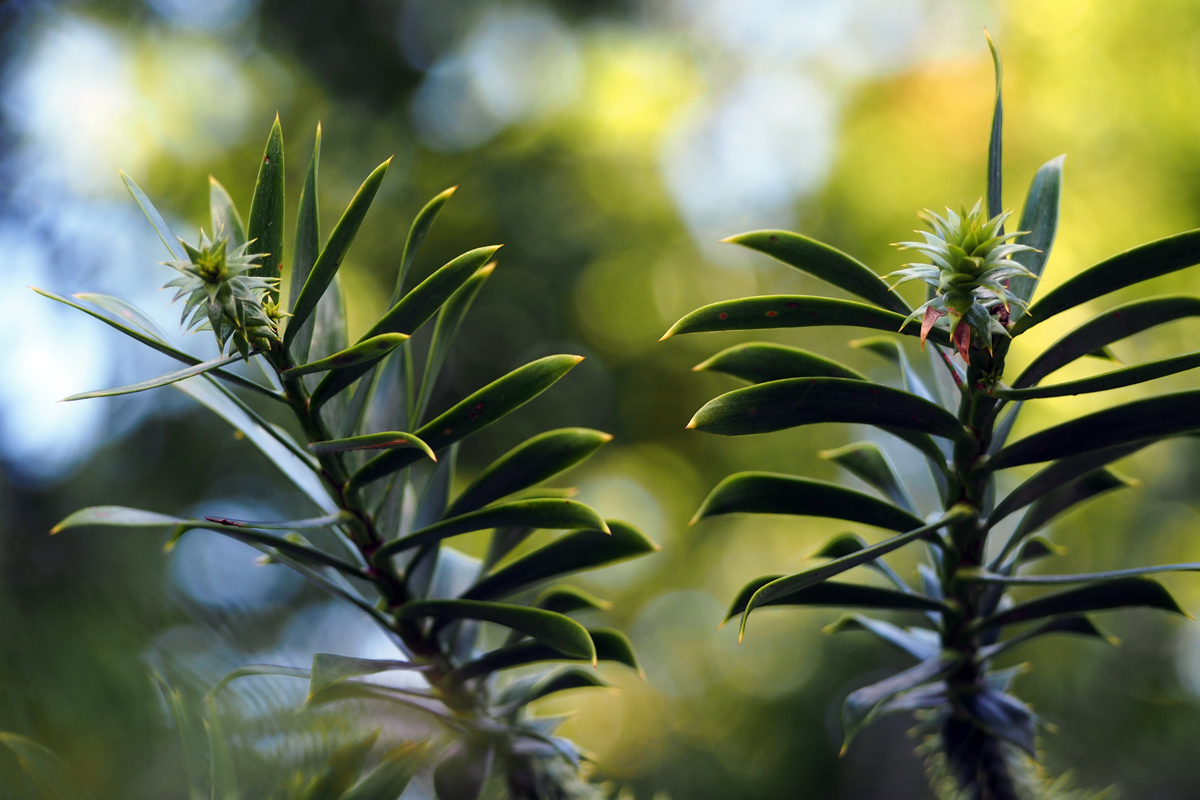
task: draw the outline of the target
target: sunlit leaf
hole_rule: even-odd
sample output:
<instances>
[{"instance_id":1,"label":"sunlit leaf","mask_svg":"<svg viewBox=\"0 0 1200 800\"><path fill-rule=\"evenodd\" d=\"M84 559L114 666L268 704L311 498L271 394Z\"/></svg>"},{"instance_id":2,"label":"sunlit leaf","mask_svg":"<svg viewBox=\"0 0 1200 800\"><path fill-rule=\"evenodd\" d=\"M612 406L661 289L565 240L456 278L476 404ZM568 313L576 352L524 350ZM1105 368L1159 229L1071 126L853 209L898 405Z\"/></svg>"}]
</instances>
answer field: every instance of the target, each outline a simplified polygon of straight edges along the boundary
<instances>
[{"instance_id":1,"label":"sunlit leaf","mask_svg":"<svg viewBox=\"0 0 1200 800\"><path fill-rule=\"evenodd\" d=\"M188 256L179 243L177 237L169 227L165 220L139 186L127 175L123 171L118 170L126 186L152 225L174 260L188 261Z\"/></svg>"},{"instance_id":2,"label":"sunlit leaf","mask_svg":"<svg viewBox=\"0 0 1200 800\"><path fill-rule=\"evenodd\" d=\"M812 516L849 520L897 531L905 531L924 526L924 521L911 513L870 495L835 484L806 478L763 472L745 472L729 476L714 488L693 518L693 522L717 515L734 513L781 514Z\"/></svg>"},{"instance_id":3,"label":"sunlit leaf","mask_svg":"<svg viewBox=\"0 0 1200 800\"><path fill-rule=\"evenodd\" d=\"M416 418L418 422L423 418L443 367L459 329L465 316L483 285L494 271L496 264L492 262L481 268L450 296L440 309L427 353L425 368L416 402Z\"/></svg>"},{"instance_id":4,"label":"sunlit leaf","mask_svg":"<svg viewBox=\"0 0 1200 800\"><path fill-rule=\"evenodd\" d=\"M1200 390L1192 390L1143 399L1093 413L1030 435L1004 448L991 459L989 467L995 470L1067 457L1121 445L1165 438L1200 430Z\"/></svg>"},{"instance_id":5,"label":"sunlit leaf","mask_svg":"<svg viewBox=\"0 0 1200 800\"><path fill-rule=\"evenodd\" d=\"M437 270L406 294L368 331L364 338L390 332L413 333L439 310L459 288L488 263L499 249L500 245L477 248L459 256Z\"/></svg>"},{"instance_id":6,"label":"sunlit leaf","mask_svg":"<svg viewBox=\"0 0 1200 800\"><path fill-rule=\"evenodd\" d=\"M170 342L170 336L155 320L135 305L121 298L99 293L74 293L72 296L78 299L93 303L115 315L136 325L151 336L156 338L164 344ZM198 363L200 359L193 359Z\"/></svg>"},{"instance_id":7,"label":"sunlit leaf","mask_svg":"<svg viewBox=\"0 0 1200 800\"><path fill-rule=\"evenodd\" d=\"M288 348L299 329L316 308L319 301L333 280L366 215L390 164L390 158L374 170L361 185L337 223L311 269L296 301L284 340L284 348Z\"/></svg>"},{"instance_id":8,"label":"sunlit leaf","mask_svg":"<svg viewBox=\"0 0 1200 800\"><path fill-rule=\"evenodd\" d=\"M284 371L281 376L287 378L331 370L339 367L356 366L366 363L374 363L390 352L409 337L403 334L384 334L360 342L346 349L320 360L290 368Z\"/></svg>"},{"instance_id":9,"label":"sunlit leaf","mask_svg":"<svg viewBox=\"0 0 1200 800\"><path fill-rule=\"evenodd\" d=\"M990 34L985 28L984 32L993 61L995 80L995 96L988 151L987 182L987 216L991 218L1002 213L1002 142L1003 120L1002 91L1002 64L1000 55Z\"/></svg>"},{"instance_id":10,"label":"sunlit leaf","mask_svg":"<svg viewBox=\"0 0 1200 800\"><path fill-rule=\"evenodd\" d=\"M417 430L415 434L436 452L475 433L523 405L550 387L582 360L582 356L556 355L541 358L511 372L474 393ZM351 478L350 487L357 488L387 475L417 460L421 456L404 450L396 450L381 455L370 461Z\"/></svg>"},{"instance_id":11,"label":"sunlit leaf","mask_svg":"<svg viewBox=\"0 0 1200 800\"><path fill-rule=\"evenodd\" d=\"M457 515L478 509L490 503L547 480L585 460L600 447L613 439L610 434L583 428L567 428L545 432L527 440L485 468L455 500L447 511L447 515Z\"/></svg>"},{"instance_id":12,"label":"sunlit leaf","mask_svg":"<svg viewBox=\"0 0 1200 800\"><path fill-rule=\"evenodd\" d=\"M946 607L942 603L922 595L901 592L897 590L865 585L827 581L795 591L777 595L764 602L757 602L754 607L783 606L806 606L870 608L892 610L945 611ZM725 616L726 621L744 614L753 597L764 587L779 580L785 576L765 576L746 585L738 594Z\"/></svg>"},{"instance_id":13,"label":"sunlit leaf","mask_svg":"<svg viewBox=\"0 0 1200 800\"><path fill-rule=\"evenodd\" d=\"M482 579L462 596L469 599L488 599L506 596L538 582L584 570L593 569L654 552L661 549L641 531L629 524L614 520L607 525L611 533L607 534L599 530L582 530L569 533L535 551L515 560Z\"/></svg>"},{"instance_id":14,"label":"sunlit leaf","mask_svg":"<svg viewBox=\"0 0 1200 800\"><path fill-rule=\"evenodd\" d=\"M284 256L285 200L285 172L283 139L278 113L269 134L259 169L248 219L246 235L253 243L251 252L267 254L249 274L266 278L280 278ZM272 291L273 298L278 298L278 288Z\"/></svg>"},{"instance_id":15,"label":"sunlit leaf","mask_svg":"<svg viewBox=\"0 0 1200 800\"><path fill-rule=\"evenodd\" d=\"M1007 399L1034 399L1075 395L1109 390L1142 383L1200 367L1200 352L1193 352L1116 370L1094 377L1045 386L1011 390L998 389L993 392L995 396Z\"/></svg>"},{"instance_id":16,"label":"sunlit leaf","mask_svg":"<svg viewBox=\"0 0 1200 800\"><path fill-rule=\"evenodd\" d=\"M407 236L395 287L391 302L393 307L407 291L406 282L419 248L442 209L458 187L454 186L440 193L427 203L415 217Z\"/></svg>"},{"instance_id":17,"label":"sunlit leaf","mask_svg":"<svg viewBox=\"0 0 1200 800\"><path fill-rule=\"evenodd\" d=\"M472 531L501 527L516 526L555 530L560 529L598 529L607 537L607 526L603 519L587 505L569 499L534 499L501 504L447 519L384 544L375 553L376 559L384 559L408 549Z\"/></svg>"},{"instance_id":18,"label":"sunlit leaf","mask_svg":"<svg viewBox=\"0 0 1200 800\"><path fill-rule=\"evenodd\" d=\"M321 249L318 179L321 138L321 124L317 123L312 154L300 197L289 291L288 311L293 310ZM295 361L302 363L308 360L313 322L311 318L301 324L293 336L290 349Z\"/></svg>"},{"instance_id":19,"label":"sunlit leaf","mask_svg":"<svg viewBox=\"0 0 1200 800\"><path fill-rule=\"evenodd\" d=\"M777 260L869 301L880 307L905 315L911 310L899 295L889 290L887 283L871 269L852 257L828 245L796 233L779 230L762 230L736 235L721 241L743 246L763 253Z\"/></svg>"},{"instance_id":20,"label":"sunlit leaf","mask_svg":"<svg viewBox=\"0 0 1200 800\"><path fill-rule=\"evenodd\" d=\"M242 356L236 353L232 355L220 357L187 368L138 383L104 390L96 390L72 395L64 398L63 402L104 397L126 395L165 386L221 368L242 360Z\"/></svg>"},{"instance_id":21,"label":"sunlit leaf","mask_svg":"<svg viewBox=\"0 0 1200 800\"><path fill-rule=\"evenodd\" d=\"M711 400L696 413L687 427L721 435L742 435L771 432L809 424L830 422L866 424L932 434L952 439L963 439L968 435L955 417L941 407L907 392L878 384L838 378L798 378L779 380L735 390Z\"/></svg>"},{"instance_id":22,"label":"sunlit leaf","mask_svg":"<svg viewBox=\"0 0 1200 800\"><path fill-rule=\"evenodd\" d=\"M789 378L816 377L834 377L867 381L866 376L836 362L801 349L763 342L753 342L731 347L693 367L693 371L711 371L731 375L753 383L760 383Z\"/></svg>"},{"instance_id":23,"label":"sunlit leaf","mask_svg":"<svg viewBox=\"0 0 1200 800\"><path fill-rule=\"evenodd\" d=\"M525 606L457 599L411 601L402 607L401 617L408 619L431 617L442 619L463 619L494 623L512 629L541 642L573 658L595 660L595 649L587 630L581 625L565 615Z\"/></svg>"},{"instance_id":24,"label":"sunlit leaf","mask_svg":"<svg viewBox=\"0 0 1200 800\"><path fill-rule=\"evenodd\" d=\"M793 295L780 295L744 298L707 305L686 315L673 325L661 339L666 339L679 334L704 332L828 326L844 326L861 327L920 336L920 322L905 322L907 316L859 302L829 298ZM929 335L929 341L949 346L948 332L936 327Z\"/></svg>"}]
</instances>

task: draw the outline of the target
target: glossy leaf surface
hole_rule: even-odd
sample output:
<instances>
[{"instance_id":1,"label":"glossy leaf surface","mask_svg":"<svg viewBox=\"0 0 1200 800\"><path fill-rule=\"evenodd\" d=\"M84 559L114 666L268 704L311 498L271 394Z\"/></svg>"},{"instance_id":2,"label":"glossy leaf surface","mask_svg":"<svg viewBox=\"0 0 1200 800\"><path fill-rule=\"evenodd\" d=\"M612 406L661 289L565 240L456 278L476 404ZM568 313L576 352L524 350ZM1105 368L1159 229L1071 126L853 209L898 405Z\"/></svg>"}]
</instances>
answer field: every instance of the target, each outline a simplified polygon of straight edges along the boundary
<instances>
[{"instance_id":1,"label":"glossy leaf surface","mask_svg":"<svg viewBox=\"0 0 1200 800\"><path fill-rule=\"evenodd\" d=\"M547 661L586 660L569 658L559 651L538 641L522 641L493 651L456 669L453 675L460 680L468 680L498 671ZM587 629L594 643L597 659L625 664L640 673L640 668L628 638L618 631L607 629Z\"/></svg>"},{"instance_id":2,"label":"glossy leaf surface","mask_svg":"<svg viewBox=\"0 0 1200 800\"><path fill-rule=\"evenodd\" d=\"M1157 581L1134 577L1095 583L1067 591L1046 595L1019 603L1006 610L995 613L979 621L978 627L983 629L1008 625L1061 614L1070 614L1123 608L1140 607L1153 608L1183 615L1185 613L1166 589Z\"/></svg>"},{"instance_id":3,"label":"glossy leaf surface","mask_svg":"<svg viewBox=\"0 0 1200 800\"><path fill-rule=\"evenodd\" d=\"M456 190L457 185L441 192L427 203L415 217L407 235L391 303L393 307L406 292L406 282L419 249L441 210Z\"/></svg>"},{"instance_id":4,"label":"glossy leaf surface","mask_svg":"<svg viewBox=\"0 0 1200 800\"><path fill-rule=\"evenodd\" d=\"M63 402L131 394L165 386L216 370L242 360L242 356L236 353L229 356L220 357L139 383L103 390L96 390L72 395L63 399Z\"/></svg>"},{"instance_id":5,"label":"glossy leaf surface","mask_svg":"<svg viewBox=\"0 0 1200 800\"><path fill-rule=\"evenodd\" d=\"M362 450L393 449L415 448L434 461L438 460L430 447L418 437L410 433L394 431L370 434L342 439L312 442L306 448L316 455Z\"/></svg>"},{"instance_id":6,"label":"glossy leaf surface","mask_svg":"<svg viewBox=\"0 0 1200 800\"><path fill-rule=\"evenodd\" d=\"M942 603L924 596L874 586L826 581L796 591L776 596L765 602L758 602L755 607L778 606L818 606L851 607L895 610L946 611ZM725 619L729 620L745 613L751 599L762 588L783 576L765 576L743 587L727 612Z\"/></svg>"},{"instance_id":7,"label":"glossy leaf surface","mask_svg":"<svg viewBox=\"0 0 1200 800\"><path fill-rule=\"evenodd\" d=\"M1133 481L1107 468L1102 467L1072 482L1046 493L1032 504L1000 553L1001 559L1028 536L1034 533L1057 516L1077 505L1100 496L1112 490L1137 485Z\"/></svg>"},{"instance_id":8,"label":"glossy leaf surface","mask_svg":"<svg viewBox=\"0 0 1200 800\"><path fill-rule=\"evenodd\" d=\"M1025 199L1018 230L1030 232L1016 241L1036 249L1012 254L1012 259L1040 278L1043 273L1055 240L1059 216L1063 163L1065 156L1059 156L1043 164L1034 176ZM1009 280L1009 290L1015 296L1027 302L1032 299L1038 283L1036 279L1018 274ZM1015 303L1010 308L1010 320L1015 323L1026 312Z\"/></svg>"},{"instance_id":9,"label":"glossy leaf surface","mask_svg":"<svg viewBox=\"0 0 1200 800\"><path fill-rule=\"evenodd\" d=\"M285 370L282 377L289 378L326 371L341 367L356 366L366 363L375 363L410 337L403 334L384 334L363 341L330 356Z\"/></svg>"},{"instance_id":10,"label":"glossy leaf surface","mask_svg":"<svg viewBox=\"0 0 1200 800\"><path fill-rule=\"evenodd\" d=\"M788 378L817 377L833 377L867 381L866 376L841 364L801 349L771 343L753 342L747 344L730 347L694 367L692 371L711 371L730 375L756 384Z\"/></svg>"},{"instance_id":11,"label":"glossy leaf surface","mask_svg":"<svg viewBox=\"0 0 1200 800\"><path fill-rule=\"evenodd\" d=\"M265 254L258 266L247 274L267 278L280 278L284 256L285 200L285 172L283 139L278 113L269 134L259 169L247 223L247 238L254 241L250 251ZM278 288L272 291L272 297L278 298Z\"/></svg>"},{"instance_id":12,"label":"glossy leaf surface","mask_svg":"<svg viewBox=\"0 0 1200 800\"><path fill-rule=\"evenodd\" d=\"M504 626L537 640L572 658L595 660L596 652L590 636L584 627L567 616L538 608L465 599L411 601L402 607L401 616L405 618L433 617L439 619L466 619L492 623Z\"/></svg>"}]
</instances>

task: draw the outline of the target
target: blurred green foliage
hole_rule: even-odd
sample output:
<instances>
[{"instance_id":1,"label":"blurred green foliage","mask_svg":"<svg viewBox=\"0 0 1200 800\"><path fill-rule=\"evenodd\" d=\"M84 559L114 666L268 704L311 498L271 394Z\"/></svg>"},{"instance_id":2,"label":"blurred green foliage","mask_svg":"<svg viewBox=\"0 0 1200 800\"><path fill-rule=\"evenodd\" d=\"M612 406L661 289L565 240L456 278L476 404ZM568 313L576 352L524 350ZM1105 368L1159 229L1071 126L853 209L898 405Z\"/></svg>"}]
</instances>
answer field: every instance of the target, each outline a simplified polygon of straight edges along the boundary
<instances>
[{"instance_id":1,"label":"blurred green foliage","mask_svg":"<svg viewBox=\"0 0 1200 800\"><path fill-rule=\"evenodd\" d=\"M78 108L81 130L104 146L85 151L103 160L100 196L126 204L115 168L124 167L161 206L195 227L206 217L208 171L245 204L263 127L277 109L300 152L317 121L325 120L322 214L334 220L366 172L394 152L392 171L344 268L352 337L383 310L406 230L398 225L445 185L463 184L415 266L422 276L464 249L503 241L499 268L476 303L455 351L434 409L535 357L558 351L589 355L557 388L463 450L459 482L536 430L576 424L612 431L618 438L571 481L604 516L629 518L665 546L653 562L612 568L580 582L618 602L602 622L629 632L645 664L649 682L601 669L623 692L549 701L543 712L581 711L563 730L597 755L599 773L629 781L646 799L663 789L676 798L923 798L923 780L899 719L866 731L839 760L837 709L846 693L902 666L900 659L864 640L827 647L819 632L836 610L765 614L740 649L733 630L714 631L728 597L755 574L796 570L825 538L847 527L816 519L802 528L768 519L686 525L708 488L736 469L787 470L837 480L835 465L796 457L850 441L838 425L737 442L683 430L696 408L735 381L688 370L719 348L751 337L733 334L655 343L669 324L694 307L728 297L784 292L817 293L817 283L781 266L711 244L742 225L697 239L683 222L660 171L662 152L680 121L722 82L721 65L687 24L688 4L561 1L552 6L580 43L581 83L572 102L461 151L436 152L415 138L410 108L424 69L396 50L411 2L266 2L234 29L213 33L170 27L148 5L116 1L17 5L7 13L8 82L45 31L78 19L109 32L131 67L136 100L115 117ZM979 155L989 121L990 62L973 21L987 22L1006 55L1005 208L1017 207L1030 175L1047 156L1067 152L1062 219L1042 292L1110 253L1200 224L1200 7L1191 2L998 1L971 7L970 45L875 78L831 82L839 101L835 148L823 188L798 200L791 227L845 250L884 274L903 260L886 243L906 239L917 209L976 200L985 190ZM0 472L0 727L49 745L77 769L98 798L184 797L184 762L149 670L200 628L243 657L280 643L293 612L323 604L304 590L281 606L217 611L199 607L178 590L175 572L190 569L150 534L46 537L50 525L84 504L116 503L174 513L217 498L254 495L284 505L288 489L246 476L269 474L266 461L217 421L163 400L163 406L55 483L34 484ZM1138 612L1104 622L1124 641L1116 650L1069 638L1034 644L1028 655L1040 668L1018 682L1019 692L1060 731L1044 740L1051 770L1074 767L1085 785L1119 784L1127 797L1190 797L1200 782L1200 634L1192 625ZM1200 450L1194 441L1160 445L1117 466L1148 486L1099 501L1053 525L1072 570L1200 559ZM1140 395L1147 387L1042 402L1024 418L1016 435ZM1191 320L1116 345L1128 364L1196 348L1200 323ZM795 331L777 337L872 374L883 365L822 331ZM1050 341L1096 311L1089 305L1048 321L1036 335ZM30 797L7 754L0 754L0 797ZM1152 292L1200 292L1200 270L1154 280ZM451 42L488 3L457 5L440 36ZM1168 575L1164 581L1187 610L1200 608L1196 581ZM1196 385L1187 373L1153 383L1154 392ZM303 179L303 158L288 163L291 203ZM1032 356L1017 343L1009 359L1017 370ZM47 288L71 290L81 282L70 274ZM245 126L219 124L235 105ZM1087 375L1085 364L1063 371L1062 381ZM112 402L110 420L134 407Z\"/></svg>"}]
</instances>

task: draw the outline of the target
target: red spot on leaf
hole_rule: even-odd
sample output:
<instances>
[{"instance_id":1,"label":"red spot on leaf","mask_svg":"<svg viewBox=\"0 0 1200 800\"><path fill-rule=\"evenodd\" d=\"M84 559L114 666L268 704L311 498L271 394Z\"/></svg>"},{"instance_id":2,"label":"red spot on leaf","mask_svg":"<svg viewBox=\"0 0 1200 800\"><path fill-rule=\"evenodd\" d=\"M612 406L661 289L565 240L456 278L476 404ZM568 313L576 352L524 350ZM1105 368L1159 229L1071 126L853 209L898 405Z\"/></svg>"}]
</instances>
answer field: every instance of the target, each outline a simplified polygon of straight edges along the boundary
<instances>
[{"instance_id":1,"label":"red spot on leaf","mask_svg":"<svg viewBox=\"0 0 1200 800\"><path fill-rule=\"evenodd\" d=\"M793 308L798 307L799 303L795 302L790 302L786 304L788 308Z\"/></svg>"},{"instance_id":2,"label":"red spot on leaf","mask_svg":"<svg viewBox=\"0 0 1200 800\"><path fill-rule=\"evenodd\" d=\"M726 312L720 312L718 315L718 319L723 320L724 320L728 317L728 313Z\"/></svg>"},{"instance_id":3,"label":"red spot on leaf","mask_svg":"<svg viewBox=\"0 0 1200 800\"><path fill-rule=\"evenodd\" d=\"M771 242L776 242L778 241L778 237L773 235L769 237Z\"/></svg>"},{"instance_id":4,"label":"red spot on leaf","mask_svg":"<svg viewBox=\"0 0 1200 800\"><path fill-rule=\"evenodd\" d=\"M778 312L777 312L773 310L771 311L766 312L766 316L771 317L776 317Z\"/></svg>"},{"instance_id":5,"label":"red spot on leaf","mask_svg":"<svg viewBox=\"0 0 1200 800\"><path fill-rule=\"evenodd\" d=\"M265 155L264 158L264 163L269 163L270 160L268 155Z\"/></svg>"}]
</instances>

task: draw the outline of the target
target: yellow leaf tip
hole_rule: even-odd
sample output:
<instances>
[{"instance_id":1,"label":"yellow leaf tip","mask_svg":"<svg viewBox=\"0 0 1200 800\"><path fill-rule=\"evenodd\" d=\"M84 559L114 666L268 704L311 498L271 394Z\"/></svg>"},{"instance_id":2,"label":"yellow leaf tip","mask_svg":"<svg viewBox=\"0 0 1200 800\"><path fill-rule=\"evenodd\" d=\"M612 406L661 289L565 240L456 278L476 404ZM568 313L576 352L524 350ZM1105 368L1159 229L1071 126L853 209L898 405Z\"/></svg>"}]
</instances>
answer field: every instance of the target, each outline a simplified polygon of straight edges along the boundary
<instances>
[{"instance_id":1,"label":"yellow leaf tip","mask_svg":"<svg viewBox=\"0 0 1200 800\"><path fill-rule=\"evenodd\" d=\"M572 365L576 365L586 358L583 356L577 355L573 355L568 357L573 359Z\"/></svg>"},{"instance_id":2,"label":"yellow leaf tip","mask_svg":"<svg viewBox=\"0 0 1200 800\"><path fill-rule=\"evenodd\" d=\"M674 334L674 329L672 328L663 334L658 341L660 342L664 341L669 338L671 338Z\"/></svg>"},{"instance_id":3,"label":"yellow leaf tip","mask_svg":"<svg viewBox=\"0 0 1200 800\"><path fill-rule=\"evenodd\" d=\"M697 420L695 416L694 416L685 427L685 429L693 429L697 427Z\"/></svg>"},{"instance_id":4,"label":"yellow leaf tip","mask_svg":"<svg viewBox=\"0 0 1200 800\"><path fill-rule=\"evenodd\" d=\"M58 533L63 529L61 524L53 527L49 530L49 535L54 535Z\"/></svg>"},{"instance_id":5,"label":"yellow leaf tip","mask_svg":"<svg viewBox=\"0 0 1200 800\"><path fill-rule=\"evenodd\" d=\"M601 432L600 437L605 443L609 442L613 440L614 436L613 434Z\"/></svg>"}]
</instances>

